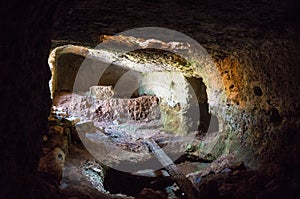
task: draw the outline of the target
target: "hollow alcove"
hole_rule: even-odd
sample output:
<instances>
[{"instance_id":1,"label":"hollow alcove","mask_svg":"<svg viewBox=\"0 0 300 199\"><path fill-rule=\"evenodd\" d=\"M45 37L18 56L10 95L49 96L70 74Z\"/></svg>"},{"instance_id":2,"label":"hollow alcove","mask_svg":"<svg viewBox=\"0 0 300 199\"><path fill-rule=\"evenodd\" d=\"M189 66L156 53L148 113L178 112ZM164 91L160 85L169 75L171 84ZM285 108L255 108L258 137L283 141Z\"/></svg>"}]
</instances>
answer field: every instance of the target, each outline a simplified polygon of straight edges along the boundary
<instances>
[{"instance_id":1,"label":"hollow alcove","mask_svg":"<svg viewBox=\"0 0 300 199\"><path fill-rule=\"evenodd\" d=\"M201 77L190 72L180 72L181 68L187 67L188 60L168 51L148 49L144 45L142 50L134 51L125 54L136 54L135 67L131 67L127 57L118 63L108 64L106 58L101 57L99 49L89 49L84 47L67 45L58 47L51 52L49 59L49 63L52 73L50 84L51 94L53 98L53 104L51 120L55 132L55 125L64 126L58 124L57 120L70 123L67 134L70 143L70 158L66 155L65 168L60 168L67 172L61 173L63 188L70 186L70 181L76 173L71 172L73 167L86 168L81 173L96 187L101 191L107 190L114 194L120 193L136 196L146 188L166 194L176 194L165 190L174 188L174 175L185 175L199 171L198 167L204 168L207 164L220 156L222 152L213 155L219 129L217 116L210 117L207 90L207 88ZM91 164L84 161L92 158L88 155L80 158L72 155L73 151L87 150L82 147L81 142L99 162L93 171ZM149 139L163 149L166 157L156 157L151 154L151 146L149 148ZM171 158L173 164L176 168L177 173L167 172L164 167L169 167L161 162L165 158ZM90 172L95 174L95 170L103 171L104 175L98 175L98 181L90 177ZM115 38L111 37L113 42L127 37L117 35ZM158 45L167 45L163 41L150 40ZM150 59L152 65L141 63L144 59ZM184 174L177 170L177 166L185 168ZM187 190L180 190L175 193L180 194ZM140 53L147 57L139 59ZM201 151L201 142L205 149ZM203 157L198 157L200 150ZM126 186L131 181L134 185ZM75 165L70 164L75 159ZM83 165L89 164L88 169ZM176 62L176 67L171 65ZM204 137L210 138L205 141ZM117 182L116 176L120 178ZM186 183L187 178L182 182ZM151 57L156 57L154 61Z\"/></svg>"},{"instance_id":2,"label":"hollow alcove","mask_svg":"<svg viewBox=\"0 0 300 199\"><path fill-rule=\"evenodd\" d=\"M133 196L137 198L299 198L299 162L300 158L299 113L299 31L298 2L294 0L281 1L275 0L217 1L168 1L164 0L140 1L59 1L33 0L26 2L13 0L1 3L2 34L1 46L2 52L0 77L1 85L1 156L4 161L1 165L0 198L129 198ZM132 36L118 33L137 27L162 27L175 30L191 37L206 49L208 57L200 55L201 49L194 50L195 45L177 34L164 34L162 29L140 32ZM109 65L101 76L96 72L85 78L77 77L76 72L85 72L83 65L93 66ZM132 45L142 47L124 52L96 49L99 42L122 46L121 51ZM147 83L152 81L165 85L164 93ZM169 93L179 91L185 97L174 100ZM200 106L200 118L195 117L193 110ZM189 98L190 90L195 91L195 98ZM53 78L50 83L52 99L48 88L51 74ZM50 72L47 63L50 52ZM185 57L181 52L193 52ZM183 50L174 47L180 43ZM159 45L164 50L154 50ZM144 47L153 41L155 45ZM176 52L170 51L173 46Z\"/></svg>"},{"instance_id":3,"label":"hollow alcove","mask_svg":"<svg viewBox=\"0 0 300 199\"><path fill-rule=\"evenodd\" d=\"M227 57L219 63L214 62L203 48L199 48L195 43L140 38L120 34L115 36L101 36L102 43L94 49L81 46L67 45L57 47L50 54L49 61L52 77L50 84L53 101L53 120L64 120L72 124L66 134L71 143L70 150L65 150L65 162L58 171L69 171L60 173L61 189L67 193L75 186L77 171L73 168L79 168L81 178L85 178L85 189L95 188L102 194L121 194L138 197L148 191L158 194L162 198L173 195L180 198L184 193L189 198L197 198L201 193L198 186L204 186L200 180L211 172L218 174L204 180L213 181L218 177L225 178L226 173L246 171L237 178L242 181L246 175L256 175L252 169L259 168L262 161L247 149L253 143L253 139L246 134L253 130L251 125L245 125L245 121L252 117L252 122L256 120L249 109L254 98L249 98L247 89L252 90L251 95L259 97L263 96L262 86L258 87L254 80L250 85L240 83L247 79L251 79L251 73L246 73L240 68L241 62L233 57ZM270 121L280 117L280 113L270 106L266 115L270 114ZM72 155L72 151L82 152L83 156ZM126 186L130 180L133 186ZM150 33L154 28L146 28ZM166 50L157 50L154 46ZM110 48L117 47L118 52ZM261 122L261 127L267 124ZM189 54L181 53L186 50ZM117 175L121 178L116 181Z\"/></svg>"}]
</instances>

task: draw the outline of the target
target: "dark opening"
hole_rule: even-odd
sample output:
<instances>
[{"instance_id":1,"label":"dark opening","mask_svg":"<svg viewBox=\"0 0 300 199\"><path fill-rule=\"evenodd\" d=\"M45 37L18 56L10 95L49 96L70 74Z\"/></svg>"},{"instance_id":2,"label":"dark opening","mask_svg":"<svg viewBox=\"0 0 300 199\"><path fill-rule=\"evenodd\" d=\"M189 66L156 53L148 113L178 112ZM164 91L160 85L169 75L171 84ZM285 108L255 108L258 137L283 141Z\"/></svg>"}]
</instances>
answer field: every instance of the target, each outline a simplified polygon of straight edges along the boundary
<instances>
[{"instance_id":1,"label":"dark opening","mask_svg":"<svg viewBox=\"0 0 300 199\"><path fill-rule=\"evenodd\" d=\"M104 180L104 188L114 194L122 193L127 195L130 196L135 196L139 194L144 188L150 188L154 190L158 190L164 192L165 192L165 188L175 183L171 180L170 176L164 176L165 171L160 170L151 172L149 173L145 173L149 176L136 175L125 172L122 172L114 169L110 169L106 171L106 176Z\"/></svg>"}]
</instances>

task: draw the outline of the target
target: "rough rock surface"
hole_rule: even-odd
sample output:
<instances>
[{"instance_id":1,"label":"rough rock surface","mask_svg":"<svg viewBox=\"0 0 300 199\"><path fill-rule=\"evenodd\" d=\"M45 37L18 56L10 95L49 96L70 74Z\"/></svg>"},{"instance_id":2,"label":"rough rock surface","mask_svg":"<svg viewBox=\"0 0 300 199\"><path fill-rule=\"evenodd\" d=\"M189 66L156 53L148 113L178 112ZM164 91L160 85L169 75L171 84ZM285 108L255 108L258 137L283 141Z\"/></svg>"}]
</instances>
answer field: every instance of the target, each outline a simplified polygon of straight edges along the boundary
<instances>
[{"instance_id":1,"label":"rough rock surface","mask_svg":"<svg viewBox=\"0 0 300 199\"><path fill-rule=\"evenodd\" d=\"M116 98L108 99L102 99L94 98L90 96L85 94L67 93L59 93L54 97L53 103L57 108L65 112L70 116L73 116L79 118L83 121L94 120L95 122L110 121L119 120L119 122L132 120L137 121L149 121L154 120L160 118L160 112L158 104L159 100L156 96L142 96L137 98L125 99Z\"/></svg>"},{"instance_id":2,"label":"rough rock surface","mask_svg":"<svg viewBox=\"0 0 300 199\"><path fill-rule=\"evenodd\" d=\"M63 151L59 148L58 147L51 151L49 152L41 158L39 162L38 171L43 172L49 175L54 179L55 179L58 184L59 184L62 178L62 173L64 166L65 159L65 155Z\"/></svg>"},{"instance_id":3,"label":"rough rock surface","mask_svg":"<svg viewBox=\"0 0 300 199\"><path fill-rule=\"evenodd\" d=\"M137 63L138 67L144 67L139 62L148 59L154 67L149 69L147 65L145 70L170 70L181 71L184 75L189 76L197 77L201 76L207 87L209 110L219 118L220 129L218 134L208 134L208 139L214 135L213 142L206 142L207 147L204 148L204 151L200 149L200 153L209 150L207 154L213 159L226 154L234 153L247 163L253 167L260 167L261 162L258 158L258 154L265 150L270 150L263 145L257 145L260 149L255 151L250 148L262 141L257 133L257 138L250 135L257 132L257 128L264 128L260 125L269 125L269 122L276 125L276 129L283 119L278 110L269 101L262 110L263 114L256 115L258 109L254 104L258 102L253 102L246 104L240 97L244 91L238 91L234 86L233 81L238 82L240 86L244 80L242 79L234 79L239 77L240 73L244 73L240 67L240 63L233 60L229 63L227 58L223 59L226 61L215 64L208 62L203 62L202 58L193 57L197 62L204 64L203 68L197 68L194 62L191 64L181 68L185 63L180 63L172 65L159 58L159 54L153 57L151 53L145 55L133 52L134 59L126 57L122 59L131 59ZM178 123L185 123L186 120L178 117L180 111L182 107L170 109L162 104L161 109L163 113L168 113L162 115L167 121L166 126L173 126L177 128ZM115 37L109 37L107 42L113 42L122 45L139 45L139 39L131 37L119 36ZM253 94L262 99L263 92L260 87L256 86L253 89ZM165 42L153 40L156 44L168 46ZM132 69L140 72L143 70L130 66L126 66ZM67 48L72 52L72 46L67 46L62 48ZM286 128L284 123L279 128ZM226 88L229 83L231 91ZM231 67L229 75L228 69L225 67ZM83 47L89 52L94 51ZM253 98L246 97L246 101ZM173 101L166 100L166 104ZM165 63L169 69L164 68ZM242 121L246 119L247 125ZM157 64L157 59L162 65ZM93 56L98 57L97 52ZM150 87L145 89L154 90ZM288 98L293 101L295 98ZM296 101L294 106L298 106ZM245 136L246 132L250 136ZM221 70L217 67L223 67ZM288 123L294 121L285 121ZM149 74L156 73L153 71ZM275 148L272 153L276 152ZM258 140L254 142L255 138ZM192 60L186 60L187 62ZM246 94L252 94L248 92ZM278 157L280 154L276 154ZM262 159L261 161L266 161Z\"/></svg>"},{"instance_id":4,"label":"rough rock surface","mask_svg":"<svg viewBox=\"0 0 300 199\"><path fill-rule=\"evenodd\" d=\"M242 3L237 1L221 2L223 1L205 2L188 1L191 2L175 1L171 3L163 1L158 1L138 3L128 3L129 8L118 14L112 14L105 8L110 5L108 1L97 5L93 3L94 11L90 10L91 16L97 16L95 10L100 10L108 16L101 20L92 17L88 18L83 14L84 8L91 8L91 3L77 5L72 8L73 13L66 15L70 18L62 20L55 26L57 30L53 46L65 44L86 44L93 47L99 44L99 32L95 30L71 36L66 35L61 27L69 22L75 25L67 27L71 30L84 27L91 30L96 27L100 28L102 34L111 35L132 28L146 26L159 26L178 30L196 39L212 56L219 75L210 74L207 78L211 79L211 82L204 82L208 89L219 87L223 95L221 103L211 95L209 103L212 113L218 117L219 123L219 133L213 139L213 135L208 135L207 140L214 140L211 154L214 159L222 154L235 154L248 165L254 168L260 168L270 175L282 175L282 171L289 176L299 176L299 172L295 171L299 164L299 136L297 132L299 128L299 90L297 85L299 81L299 54L297 50L299 46L299 19L295 11L297 6L295 1L280 2L276 1L246 1ZM79 24L72 23L72 19L75 15L80 17L83 21ZM178 15L170 16L166 10L178 11ZM142 22L133 22L137 16L142 19ZM221 84L214 82L221 77ZM130 6L137 8L142 9L131 9ZM150 9L152 14L146 14ZM121 14L123 20L118 20ZM88 24L84 22L93 22ZM109 25L112 22L114 26Z\"/></svg>"},{"instance_id":5,"label":"rough rock surface","mask_svg":"<svg viewBox=\"0 0 300 199\"><path fill-rule=\"evenodd\" d=\"M177 0L172 2L155 0L151 1L86 1L62 2L41 0L25 2L17 0L1 1L1 13L3 35L0 39L4 54L1 59L1 101L2 107L1 122L1 151L5 163L1 165L1 198L19 198L30 195L34 198L48 198L53 196L43 181L35 174L42 135L45 131L51 103L48 88L49 73L47 62L51 38L54 46L68 43L93 46L98 44L100 34L114 34L133 27L150 26L166 27L178 30L195 38L213 56L224 79L228 102L220 106L218 118L223 120L221 130L224 134L227 152L238 151L245 163L262 168L266 168L269 174L286 180L278 183L277 179L270 181L266 187L269 191L261 197L284 197L293 193L289 190L299 184L296 180L299 176L299 99L299 51L299 25L298 2L294 0L282 1L274 0L256 1L258 0L238 1L189 1ZM53 34L51 34L52 15L57 12ZM56 9L61 4L63 9ZM233 185L231 191L237 190Z\"/></svg>"},{"instance_id":6,"label":"rough rock surface","mask_svg":"<svg viewBox=\"0 0 300 199\"><path fill-rule=\"evenodd\" d=\"M111 86L92 86L91 88L90 86L89 93L88 91L87 95L92 97L94 98L101 99L103 100L104 99L109 99L113 97L114 93L114 91L113 91Z\"/></svg>"},{"instance_id":7,"label":"rough rock surface","mask_svg":"<svg viewBox=\"0 0 300 199\"><path fill-rule=\"evenodd\" d=\"M215 101L211 95L210 108L220 121L220 131L223 135L219 141L224 149L223 153L237 152L241 159L253 167L264 168L270 163L270 169L273 163L283 168L296 167L291 162L297 162L299 136L296 132L299 127L299 105L298 101L299 93L297 86L299 79L299 67L295 67L299 62L299 57L296 50L299 46L298 27L298 17L294 14L295 2L281 3L277 1L252 2L248 1L242 3L235 1L224 3L220 1L188 4L178 0L172 3L162 2L150 2L146 3L148 9L157 14L144 14L146 10L140 11L128 8L122 12L123 20L118 20L120 15L109 14L104 7L110 3L105 1L100 4L93 4L94 9L90 10L92 16L97 16L95 10L101 10L107 14L107 18L100 20L92 17L88 18L82 17L81 23L73 26L68 26L70 30L82 27L93 29L92 27L100 27L102 34L112 34L137 26L131 20L137 16L144 19L138 26L161 26L181 31L193 37L209 52L217 66L218 75L210 74L207 78L213 81L205 83L208 89L219 87L224 95L222 101ZM94 31L83 33L69 37L61 30L62 24L72 23L72 16L83 16L82 9L91 7L91 1L82 5L76 4L66 20L61 20L56 27L54 46L68 43L79 44L89 43L90 46L96 46L99 41L99 32ZM167 12L161 12L166 9L180 10L180 15L170 17ZM143 7L142 3L128 3L134 7ZM221 76L221 85L215 82ZM154 20L158 16L167 20ZM84 26L84 22L93 22L88 26ZM114 29L109 23L114 23Z\"/></svg>"}]
</instances>

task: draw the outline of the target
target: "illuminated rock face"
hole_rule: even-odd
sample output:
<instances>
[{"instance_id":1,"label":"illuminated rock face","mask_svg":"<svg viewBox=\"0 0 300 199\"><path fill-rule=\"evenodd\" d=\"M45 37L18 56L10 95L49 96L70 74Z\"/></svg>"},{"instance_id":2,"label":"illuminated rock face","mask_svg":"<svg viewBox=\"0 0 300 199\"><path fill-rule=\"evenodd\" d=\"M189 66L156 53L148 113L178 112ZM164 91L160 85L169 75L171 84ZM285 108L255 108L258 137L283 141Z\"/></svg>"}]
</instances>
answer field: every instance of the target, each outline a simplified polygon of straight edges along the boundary
<instances>
[{"instance_id":1,"label":"illuminated rock face","mask_svg":"<svg viewBox=\"0 0 300 199\"><path fill-rule=\"evenodd\" d=\"M188 60L180 61L176 64L172 65L160 58L162 52L153 52L147 53L140 51L131 52L118 61L118 65L125 70L137 70L140 76L133 84L138 88L142 81L146 85L139 92L154 94L162 98L160 108L166 129L177 132L187 132L192 124L185 116L185 111L189 109L191 101L188 101L189 89L187 85L181 83L180 91L185 102L173 100L172 94L156 88L154 90L148 82L162 82L166 79L175 80L173 85L171 82L165 84L169 91L172 86L180 85L179 78L169 77L170 71L176 71L189 78L202 78L206 88L208 107L209 111L218 118L219 133L215 134L214 142L207 147L213 149L207 154L215 158L224 155L234 153L251 167L258 168L267 163L274 162L277 166L281 164L278 157L282 156L281 149L276 148L282 140L289 142L285 135L290 126L298 126L296 117L291 117L288 121L287 116L296 110L299 105L297 101L287 89L278 93L278 81L272 82L266 77L281 79L280 74L288 74L281 66L285 60L291 64L295 63L294 59L286 60L287 52L281 54L275 49L270 47L274 45L284 47L288 41L277 41L273 39L271 43L267 42L261 48L262 41L249 45L250 52L259 49L263 52L262 56L269 57L273 54L277 55L277 63L265 63L263 70L256 56L250 56L242 49L221 59L215 58L214 62L208 62L203 59ZM109 59L109 56L103 56L96 50L75 46L62 46L64 54L71 53L82 57L87 51L92 55L88 58L93 57L103 61ZM120 37L108 37L107 42L123 45L140 45L141 39L118 36ZM284 78L281 82L295 89L295 82ZM157 40L151 40L153 44L169 46L168 43ZM272 67L276 67L282 73L272 73ZM295 129L290 131L291 137L296 136ZM112 58L120 55L109 52ZM198 154L204 154L200 146ZM60 53L55 55L60 58ZM148 46L142 46L144 50ZM125 72L117 76L121 77ZM55 65L59 68L64 66ZM283 149L288 151L288 147ZM209 119L205 121L209 123Z\"/></svg>"},{"instance_id":2,"label":"illuminated rock face","mask_svg":"<svg viewBox=\"0 0 300 199\"><path fill-rule=\"evenodd\" d=\"M161 99L160 102L161 119L164 124L165 130L172 132L176 134L186 134L189 132L198 130L197 127L197 122L199 121L199 110L198 106L192 107L193 100L196 101L196 96L192 88L182 74L175 72L154 72L152 73L144 74L142 79L140 91L141 94L153 94ZM195 111L194 116L198 116L198 118L192 118L189 114L194 107L193 111Z\"/></svg>"},{"instance_id":3,"label":"illuminated rock face","mask_svg":"<svg viewBox=\"0 0 300 199\"><path fill-rule=\"evenodd\" d=\"M113 43L117 49L127 45L128 49L132 45L141 47L140 51L122 52L102 49L100 44L96 49L92 49L80 46L67 45L56 48L51 52L49 59L50 67L53 75L51 83L52 87L52 97L57 93L67 91L95 93L95 88L102 88L104 84L113 87L114 97L130 97L140 95L148 94L157 96L160 100L161 118L165 126L165 130L173 132L176 134L186 134L190 132L197 131L199 125L204 133L207 131L209 120L207 101L207 95L205 90L205 86L201 80L190 85L191 76L197 76L193 79L199 79L199 72L196 64L178 55L169 53L163 50L147 50L153 45L177 51L181 49L183 45L187 48L190 44L186 43L173 42L166 43L159 40L149 40L139 39L132 37L121 36L117 37L111 37L102 45L107 45ZM216 101L220 100L215 94L213 99L210 95L209 101ZM211 87L211 94L217 88ZM209 71L217 71L216 67ZM106 64L114 62L113 66ZM81 72L91 70L91 72ZM143 44L139 43L144 40ZM196 68L193 72L193 67ZM89 80L96 79L92 81Z\"/></svg>"},{"instance_id":4,"label":"illuminated rock face","mask_svg":"<svg viewBox=\"0 0 300 199\"><path fill-rule=\"evenodd\" d=\"M87 94L87 95L97 99L111 99L113 97L114 93L113 89L112 91L112 86L94 86L90 87L90 88Z\"/></svg>"},{"instance_id":5,"label":"illuminated rock face","mask_svg":"<svg viewBox=\"0 0 300 199\"><path fill-rule=\"evenodd\" d=\"M117 33L122 29L128 29L134 26L163 26L174 29L179 30L190 35L202 44L213 58L222 77L221 84L215 82L215 73L209 73L209 82L204 82L207 87L210 108L220 121L219 143L223 145L224 151L220 154L236 152L245 163L251 166L259 168L267 168L271 175L279 168L297 172L299 165L299 92L299 58L297 50L299 46L299 33L296 12L290 12L290 8L295 9L294 5L277 1L271 4L260 2L261 6L248 2L242 5L237 2L225 5L219 2L219 7L208 3L204 5L195 4L189 5L180 1L171 5L164 3L160 6L149 4L148 9L136 9L132 4L139 8L145 8L145 3L138 4L134 2L128 2L128 14L110 11L120 5L111 5L111 1L104 2L100 1L101 5L96 6L95 2L91 1L84 5L91 8L104 9L105 16L96 9L90 12L95 14L96 23L88 23L93 19L86 16L86 9L75 9L69 12L59 12L68 13L68 17L61 17L62 21L56 25L53 37L56 41L55 46L60 42L56 40L67 38L81 43L97 44L99 34L112 34ZM5 2L9 6L0 14L5 22L2 30L4 31L3 44L5 55L1 61L1 95L2 109L1 142L3 158L5 162L1 168L2 180L0 185L4 185L1 194L2 198L21 198L28 195L37 194L34 190L49 191L48 187L41 188L36 184L40 182L32 179L38 162L39 144L42 136L42 132L46 130L47 119L50 109L50 95L48 89L50 74L47 62L50 46L52 15L57 3L56 1L34 1L30 3L14 0ZM222 103L214 98L213 92L208 92L217 87L221 94ZM160 20L153 22L153 16L152 11L168 20ZM172 18L171 13L165 11L171 8L177 9L179 13ZM136 23L137 18L143 18L143 23ZM82 33L78 30L91 30ZM75 7L80 8L81 1ZM45 198L40 195L36 198ZM110 5L112 9L107 9Z\"/></svg>"},{"instance_id":6,"label":"illuminated rock face","mask_svg":"<svg viewBox=\"0 0 300 199\"><path fill-rule=\"evenodd\" d=\"M126 121L148 121L155 120L160 118L159 99L155 96L143 96L135 98L127 99L116 98L102 99L95 98L88 95L83 94L69 93L58 93L53 100L53 105L58 109L60 109L68 113L70 116L78 118L82 121L88 121L92 120L97 123L98 122L112 122L113 120Z\"/></svg>"}]
</instances>

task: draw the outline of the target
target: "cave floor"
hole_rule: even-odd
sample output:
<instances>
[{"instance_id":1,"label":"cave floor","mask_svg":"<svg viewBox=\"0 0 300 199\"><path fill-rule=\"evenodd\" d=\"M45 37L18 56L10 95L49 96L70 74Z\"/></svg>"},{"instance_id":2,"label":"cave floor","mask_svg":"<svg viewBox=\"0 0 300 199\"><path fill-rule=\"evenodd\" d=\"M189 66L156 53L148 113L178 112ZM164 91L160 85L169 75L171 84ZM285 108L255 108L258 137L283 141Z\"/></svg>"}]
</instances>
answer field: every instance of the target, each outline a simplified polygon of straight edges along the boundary
<instances>
[{"instance_id":1,"label":"cave floor","mask_svg":"<svg viewBox=\"0 0 300 199\"><path fill-rule=\"evenodd\" d=\"M161 166L149 169L149 161L152 166L159 163L152 155L150 149L144 144L143 139L152 138L165 152L171 158L178 169L192 184L203 198L240 198L247 194L247 198L257 197L261 198L274 196L273 191L278 191L277 182L246 167L243 162L238 161L233 154L225 155L209 161L200 157L197 146L214 139L215 134L207 135L207 139L192 134L192 137L185 135L175 135L170 132L164 131L160 120L143 118L137 121L116 119L106 120L99 120L100 116L89 113L89 118L96 118L95 122L88 121L84 112L82 117L69 116L70 110L66 99L63 107L52 108L52 113L49 119L49 132L43 136L44 144L38 170L43 173L49 173L59 186L58 191L63 198L147 198L151 199L168 198L182 198L182 191L174 182L166 168ZM96 145L96 150L100 150L100 155L104 156L104 160L95 156L95 152L88 147L89 144ZM134 172L122 171L122 164L139 170ZM80 110L86 111L85 107L80 107ZM105 162L109 158L109 163Z\"/></svg>"},{"instance_id":2,"label":"cave floor","mask_svg":"<svg viewBox=\"0 0 300 199\"><path fill-rule=\"evenodd\" d=\"M90 175L90 178L86 175L89 170L87 166L89 164L92 173L93 169L97 170L101 166L96 167L96 161L88 152L82 144L71 144L70 146L69 153L66 158L65 163L63 169L62 180L60 186L60 190L61 194L70 197L74 196L82 198L88 197L86 198L114 198L104 190L102 178L96 174L93 176Z\"/></svg>"},{"instance_id":3,"label":"cave floor","mask_svg":"<svg viewBox=\"0 0 300 199\"><path fill-rule=\"evenodd\" d=\"M74 196L82 198L126 198L139 197L145 190L153 192L155 199L157 194L162 198L167 198L167 193L165 190L174 186L174 182L171 180L169 175L163 170L149 172L139 175L135 175L130 173L122 172L100 165L102 164L92 156L81 143L74 143L70 145L68 156L67 154L63 169L62 179L60 183L60 193L65 196L70 197ZM207 165L207 163L185 161L178 164L177 165L185 175L199 170ZM107 180L106 187L104 187L104 180ZM181 198L178 195L177 198Z\"/></svg>"},{"instance_id":4,"label":"cave floor","mask_svg":"<svg viewBox=\"0 0 300 199\"><path fill-rule=\"evenodd\" d=\"M78 118L68 115L68 102L74 102L68 98L63 98L63 106L55 107L52 111L52 116L48 119L52 125L45 141L44 151L51 151L51 148L59 146L65 153L63 164L54 163L53 167L57 170L62 170L59 189L61 194L68 197L93 198L121 198L132 197L143 198L143 194L146 194L148 198L167 198L170 194L180 198L180 192L168 173L160 164L156 169L151 168L153 162L153 158L149 149L143 142L144 138L151 138L156 141L159 146L163 148L169 145L169 155L174 156L176 161L177 166L184 175L196 172L206 167L207 163L199 161L195 156L189 156L186 152L192 144L197 145L201 141L191 139L190 136L175 135L170 132L163 131L163 126L159 119L132 121L134 120L120 121L119 119L111 120L79 121L87 118L82 117ZM109 158L113 166L104 164L107 162L97 160L87 146L91 142L95 144L108 146L107 151L113 151L117 148L122 153L113 153ZM119 166L124 164L137 168L138 172L128 172L118 171ZM67 145L63 140L69 139ZM158 160L154 160L155 164L159 164ZM180 157L175 153L180 151ZM63 137L61 140L55 137Z\"/></svg>"},{"instance_id":5,"label":"cave floor","mask_svg":"<svg viewBox=\"0 0 300 199\"><path fill-rule=\"evenodd\" d=\"M104 165L89 153L86 148L75 135L70 121L65 118L56 119L54 123L52 118L49 122L50 124L49 131L43 138L44 143L43 152L39 166L39 171L50 174L55 179L59 185L58 192L64 198L151 198L181 198L182 193L176 186L166 171L162 167L156 171L143 169L139 174L119 171ZM211 162L204 161L193 156L191 158L188 151L174 163L180 170L192 183L199 191L202 196L208 198L239 198L246 194L249 199L259 195L262 198L266 196L274 196L273 190L275 194L281 187L277 187L278 182L265 176L260 175L259 172L249 169L241 162L236 162L234 156L223 156ZM187 146L182 142L172 142L176 146ZM145 126L145 123L135 123L136 126ZM117 133L122 125L118 128L112 124ZM116 161L121 165L120 157L116 156L120 161ZM119 144L124 147L124 142ZM149 123L153 127L155 123ZM194 139L200 142L202 139ZM130 150L126 146L124 150ZM116 138L119 136L111 136Z\"/></svg>"},{"instance_id":6,"label":"cave floor","mask_svg":"<svg viewBox=\"0 0 300 199\"><path fill-rule=\"evenodd\" d=\"M106 99L96 99L85 95L73 93L58 93L53 101L54 105L53 110L57 116L70 121L74 126L73 140L82 141L91 153L99 159L103 157L110 160L114 163L119 164L119 161L129 161L133 163L138 162L142 162L152 158L148 148L144 141L148 138L154 139L157 144L161 147L168 146L163 150L170 155L178 158L188 150L195 150L202 140L195 139L197 132L176 134L165 129L159 110L158 99L154 96L142 96L137 98L125 99L114 98Z\"/></svg>"}]
</instances>

